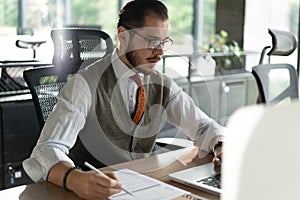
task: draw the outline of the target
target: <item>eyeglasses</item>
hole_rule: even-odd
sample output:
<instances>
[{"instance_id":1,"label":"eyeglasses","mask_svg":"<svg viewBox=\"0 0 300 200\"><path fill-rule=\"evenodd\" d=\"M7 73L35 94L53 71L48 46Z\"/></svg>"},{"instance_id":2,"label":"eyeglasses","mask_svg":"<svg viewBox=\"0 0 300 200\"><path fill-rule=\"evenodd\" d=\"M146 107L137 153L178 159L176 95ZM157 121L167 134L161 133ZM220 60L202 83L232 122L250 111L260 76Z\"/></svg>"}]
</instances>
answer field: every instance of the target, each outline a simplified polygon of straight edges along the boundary
<instances>
[{"instance_id":1,"label":"eyeglasses","mask_svg":"<svg viewBox=\"0 0 300 200\"><path fill-rule=\"evenodd\" d=\"M161 41L162 40L154 39L149 39L140 34L136 31L125 26L123 26L127 29L131 31L144 39L148 41L148 49L152 50L156 50L157 49L161 46L162 46L162 50L164 50L164 51L169 49L173 44L173 40L172 39L168 37L165 39Z\"/></svg>"}]
</instances>

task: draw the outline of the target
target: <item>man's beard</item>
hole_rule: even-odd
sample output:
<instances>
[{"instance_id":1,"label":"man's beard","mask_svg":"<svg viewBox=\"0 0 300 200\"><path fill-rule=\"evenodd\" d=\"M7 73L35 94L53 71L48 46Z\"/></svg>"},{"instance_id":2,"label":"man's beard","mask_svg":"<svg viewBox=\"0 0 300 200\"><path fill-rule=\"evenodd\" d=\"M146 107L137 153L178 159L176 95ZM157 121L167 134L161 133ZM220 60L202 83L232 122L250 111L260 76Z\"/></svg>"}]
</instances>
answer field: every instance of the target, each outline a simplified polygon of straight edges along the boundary
<instances>
[{"instance_id":1,"label":"man's beard","mask_svg":"<svg viewBox=\"0 0 300 200\"><path fill-rule=\"evenodd\" d=\"M125 56L131 66L127 66L134 69L133 70L144 73L145 74L149 73L142 69L143 66L147 68L147 64L142 64L142 59L139 57L137 52L135 51L127 51L125 54ZM158 56L154 56L146 59L147 60L156 60L157 62L162 58Z\"/></svg>"},{"instance_id":2,"label":"man's beard","mask_svg":"<svg viewBox=\"0 0 300 200\"><path fill-rule=\"evenodd\" d=\"M126 58L133 67L136 68L138 65L137 59L138 60L136 56L135 56L133 51L128 51L128 53L127 51L125 55L126 57Z\"/></svg>"}]
</instances>

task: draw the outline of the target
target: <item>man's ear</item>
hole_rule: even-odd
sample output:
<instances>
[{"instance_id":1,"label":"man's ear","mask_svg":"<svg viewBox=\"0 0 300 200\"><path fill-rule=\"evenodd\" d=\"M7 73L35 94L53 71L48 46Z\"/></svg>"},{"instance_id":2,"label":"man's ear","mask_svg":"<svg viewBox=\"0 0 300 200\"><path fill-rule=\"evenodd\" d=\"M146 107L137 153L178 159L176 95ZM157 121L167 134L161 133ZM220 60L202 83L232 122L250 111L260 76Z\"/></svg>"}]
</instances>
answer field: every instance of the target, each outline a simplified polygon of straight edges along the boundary
<instances>
[{"instance_id":1,"label":"man's ear","mask_svg":"<svg viewBox=\"0 0 300 200\"><path fill-rule=\"evenodd\" d=\"M117 29L118 33L118 39L120 43L120 47L127 48L128 44L130 40L130 35L127 29L122 26L121 26Z\"/></svg>"}]
</instances>

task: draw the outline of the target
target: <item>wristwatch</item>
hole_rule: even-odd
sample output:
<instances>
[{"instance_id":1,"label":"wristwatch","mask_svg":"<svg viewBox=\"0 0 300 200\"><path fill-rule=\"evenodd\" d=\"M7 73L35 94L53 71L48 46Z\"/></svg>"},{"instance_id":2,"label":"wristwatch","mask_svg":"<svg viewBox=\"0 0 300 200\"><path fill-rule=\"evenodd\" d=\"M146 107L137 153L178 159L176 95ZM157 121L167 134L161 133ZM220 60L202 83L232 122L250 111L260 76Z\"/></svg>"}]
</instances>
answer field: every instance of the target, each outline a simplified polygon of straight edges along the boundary
<instances>
[{"instance_id":1,"label":"wristwatch","mask_svg":"<svg viewBox=\"0 0 300 200\"><path fill-rule=\"evenodd\" d=\"M216 148L220 146L221 148L223 144L223 141L221 140L217 141L216 143L213 147L213 152L214 152Z\"/></svg>"}]
</instances>

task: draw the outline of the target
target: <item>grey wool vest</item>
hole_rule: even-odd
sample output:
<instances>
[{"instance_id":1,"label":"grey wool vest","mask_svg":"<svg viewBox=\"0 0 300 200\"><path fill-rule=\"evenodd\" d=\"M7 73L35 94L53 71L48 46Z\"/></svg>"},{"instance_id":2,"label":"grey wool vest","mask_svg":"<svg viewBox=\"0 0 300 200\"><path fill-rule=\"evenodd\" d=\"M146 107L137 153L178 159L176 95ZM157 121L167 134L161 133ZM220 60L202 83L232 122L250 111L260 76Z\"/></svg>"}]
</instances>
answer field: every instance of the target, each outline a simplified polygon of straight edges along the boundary
<instances>
[{"instance_id":1,"label":"grey wool vest","mask_svg":"<svg viewBox=\"0 0 300 200\"><path fill-rule=\"evenodd\" d=\"M80 133L79 142L76 142L75 147L76 151L72 153L76 157L94 157L95 161L89 161L99 167L149 156L153 149L157 135L165 119L165 108L169 100L171 80L164 75L157 72L144 76L144 82L147 98L146 108L142 118L138 125L134 124L126 108L129 106L124 103L118 84L119 84L111 64L107 65L108 59L112 59L109 55L107 58L95 64L81 73L89 84L93 98L91 110L86 119L86 124ZM90 141L94 143L98 142L100 148L103 147L103 149L97 153L96 149L98 146L94 145L94 149L89 146ZM105 153L114 158L112 162L102 160L107 160ZM93 129L92 133L90 129L88 132L89 126L99 127L99 131ZM95 141L97 137L93 134L97 134L102 141ZM92 125L89 119L94 119L92 123L98 123L97 126ZM86 135L90 135L90 139L85 139ZM105 165L99 165L96 160L101 163ZM92 81L98 76L97 81ZM86 152L81 148L87 148ZM106 69L97 70L102 67ZM74 159L81 160L74 157L70 156ZM86 153L92 154L89 156Z\"/></svg>"},{"instance_id":2,"label":"grey wool vest","mask_svg":"<svg viewBox=\"0 0 300 200\"><path fill-rule=\"evenodd\" d=\"M134 125L130 116L126 109L127 105L125 105L122 99L121 93L118 89L117 84L117 80L113 71L112 67L108 67L104 73L97 86L96 105L96 111L98 120L106 135L114 144L127 151L138 153L148 153L152 150L159 128L160 127L154 126L160 123L155 122L162 117L159 115L162 115L168 101L169 92L169 88L164 86L165 85L163 76L156 74L145 76L145 88L147 96L147 102L144 114L138 126Z\"/></svg>"}]
</instances>

